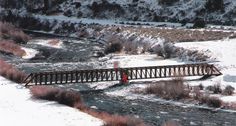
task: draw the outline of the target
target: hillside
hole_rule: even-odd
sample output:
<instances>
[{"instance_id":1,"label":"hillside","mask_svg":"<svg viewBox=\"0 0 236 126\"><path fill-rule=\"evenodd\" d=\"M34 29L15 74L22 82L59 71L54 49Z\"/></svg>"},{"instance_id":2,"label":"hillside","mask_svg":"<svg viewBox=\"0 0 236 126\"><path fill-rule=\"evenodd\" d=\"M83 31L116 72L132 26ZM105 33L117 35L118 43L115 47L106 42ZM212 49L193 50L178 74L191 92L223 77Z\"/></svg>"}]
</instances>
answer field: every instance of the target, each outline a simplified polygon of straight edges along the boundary
<instances>
[{"instance_id":1,"label":"hillside","mask_svg":"<svg viewBox=\"0 0 236 126\"><path fill-rule=\"evenodd\" d=\"M16 8L24 11L41 14L54 15L58 15L62 14L69 17L87 18L98 19L108 19L124 21L124 20L141 21L148 21L161 22L165 21L172 22L179 22L183 23L190 22L194 22L200 19L203 19L209 23L216 24L235 25L236 21L235 13L236 7L236 0L56 0L52 0L52 3L48 4L44 4L44 0L33 0L29 2L23 2L26 0L18 0L15 2L17 0L0 0L1 4L0 5L4 8Z\"/></svg>"}]
</instances>

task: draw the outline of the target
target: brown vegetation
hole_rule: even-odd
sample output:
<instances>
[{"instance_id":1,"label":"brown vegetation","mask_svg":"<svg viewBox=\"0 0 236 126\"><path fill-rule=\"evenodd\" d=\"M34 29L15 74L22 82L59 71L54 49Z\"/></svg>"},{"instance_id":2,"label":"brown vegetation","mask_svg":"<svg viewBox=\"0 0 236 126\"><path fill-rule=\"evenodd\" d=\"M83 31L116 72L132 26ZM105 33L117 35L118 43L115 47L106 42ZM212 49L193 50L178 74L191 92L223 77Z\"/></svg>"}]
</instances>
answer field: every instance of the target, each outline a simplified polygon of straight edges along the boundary
<instances>
[{"instance_id":1,"label":"brown vegetation","mask_svg":"<svg viewBox=\"0 0 236 126\"><path fill-rule=\"evenodd\" d=\"M0 59L0 75L7 78L8 79L18 83L20 83L25 79L27 75L23 72L22 72L15 68L11 65Z\"/></svg>"},{"instance_id":2,"label":"brown vegetation","mask_svg":"<svg viewBox=\"0 0 236 126\"><path fill-rule=\"evenodd\" d=\"M177 29L171 28L173 29L165 28L143 28L145 27L139 28L132 27L126 26L128 27L121 27L120 30L122 32L126 31L132 33L136 33L138 36L143 35L149 36L153 38L158 37L163 38L168 41L173 42L184 42L199 41L218 40L229 37L231 38L235 38L236 37L236 33L235 33L232 31L226 32L222 31L206 30L201 30L183 29ZM117 27L113 27L111 30L114 32L116 31Z\"/></svg>"},{"instance_id":3,"label":"brown vegetation","mask_svg":"<svg viewBox=\"0 0 236 126\"><path fill-rule=\"evenodd\" d=\"M221 94L222 92L222 90L220 86L220 83L216 82L218 83L216 84L215 85L206 87L207 90L211 91L215 94Z\"/></svg>"},{"instance_id":4,"label":"brown vegetation","mask_svg":"<svg viewBox=\"0 0 236 126\"><path fill-rule=\"evenodd\" d=\"M98 112L91 109L87 109L86 111L83 111L97 118L104 120L105 122L104 126L146 126L143 122L142 120L132 117L128 116L112 115L106 112Z\"/></svg>"},{"instance_id":5,"label":"brown vegetation","mask_svg":"<svg viewBox=\"0 0 236 126\"><path fill-rule=\"evenodd\" d=\"M105 49L105 54L113 53L118 52L120 52L121 51L123 47L121 43L110 43Z\"/></svg>"},{"instance_id":6,"label":"brown vegetation","mask_svg":"<svg viewBox=\"0 0 236 126\"><path fill-rule=\"evenodd\" d=\"M223 95L232 95L234 92L235 88L229 85L227 86L226 87L222 92Z\"/></svg>"},{"instance_id":7,"label":"brown vegetation","mask_svg":"<svg viewBox=\"0 0 236 126\"><path fill-rule=\"evenodd\" d=\"M14 41L8 40L3 40L1 41L0 42L0 51L7 52L5 53L10 53L20 57L24 56L26 53L21 47L13 42Z\"/></svg>"},{"instance_id":8,"label":"brown vegetation","mask_svg":"<svg viewBox=\"0 0 236 126\"><path fill-rule=\"evenodd\" d=\"M199 100L200 100L200 103L204 104L204 103L211 107L213 107L218 108L222 106L222 102L219 98L215 97L206 96L202 96Z\"/></svg>"},{"instance_id":9,"label":"brown vegetation","mask_svg":"<svg viewBox=\"0 0 236 126\"><path fill-rule=\"evenodd\" d=\"M35 86L30 88L32 94L34 98L47 100L52 101L57 101L58 103L66 105L72 107L80 105L83 105L82 100L79 93L75 91L69 91L63 90L59 88L48 87L44 86Z\"/></svg>"},{"instance_id":10,"label":"brown vegetation","mask_svg":"<svg viewBox=\"0 0 236 126\"><path fill-rule=\"evenodd\" d=\"M83 103L79 93L75 91L69 90L71 91L60 89L61 88L56 88L44 86L35 86L30 88L31 93L34 98L47 100L54 101L58 102L58 103L66 105L72 107L76 108L97 118L104 120L105 122L104 126L145 126L145 124L140 119L132 118L134 117L116 115L112 115L106 112L98 112L85 106Z\"/></svg>"},{"instance_id":11,"label":"brown vegetation","mask_svg":"<svg viewBox=\"0 0 236 126\"><path fill-rule=\"evenodd\" d=\"M11 24L4 22L0 22L0 38L13 40L14 41L18 43L25 43L31 38L27 35L21 30L17 28L16 28Z\"/></svg>"},{"instance_id":12,"label":"brown vegetation","mask_svg":"<svg viewBox=\"0 0 236 126\"><path fill-rule=\"evenodd\" d=\"M154 85L151 85L146 88L144 92L148 94L154 94L165 99L172 99L177 100L185 98L188 98L189 96L190 90L186 87L188 86L185 86L182 78L177 78L170 81L166 81L160 82Z\"/></svg>"}]
</instances>

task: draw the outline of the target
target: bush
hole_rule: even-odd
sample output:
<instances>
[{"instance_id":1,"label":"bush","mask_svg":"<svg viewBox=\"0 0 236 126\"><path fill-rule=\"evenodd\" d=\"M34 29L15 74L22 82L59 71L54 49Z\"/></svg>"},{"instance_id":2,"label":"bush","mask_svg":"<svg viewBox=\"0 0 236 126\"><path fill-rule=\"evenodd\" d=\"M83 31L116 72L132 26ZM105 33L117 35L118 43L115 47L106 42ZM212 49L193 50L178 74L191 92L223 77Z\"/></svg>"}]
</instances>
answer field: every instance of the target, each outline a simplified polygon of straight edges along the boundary
<instances>
[{"instance_id":1,"label":"bush","mask_svg":"<svg viewBox=\"0 0 236 126\"><path fill-rule=\"evenodd\" d=\"M1 37L5 39L10 39L18 43L26 43L30 38L29 36L25 34L22 30L16 28L11 24L4 22L0 22L0 37Z\"/></svg>"},{"instance_id":2,"label":"bush","mask_svg":"<svg viewBox=\"0 0 236 126\"><path fill-rule=\"evenodd\" d=\"M222 94L225 95L232 95L234 92L235 88L229 85L227 86L226 87L223 91Z\"/></svg>"},{"instance_id":3,"label":"bush","mask_svg":"<svg viewBox=\"0 0 236 126\"><path fill-rule=\"evenodd\" d=\"M224 0L207 0L206 4L205 5L205 9L206 7L207 11L212 12L218 11L222 11L223 13L224 9Z\"/></svg>"},{"instance_id":4,"label":"bush","mask_svg":"<svg viewBox=\"0 0 236 126\"><path fill-rule=\"evenodd\" d=\"M221 107L222 103L222 102L219 98L215 97L203 96L200 100L201 103L206 103L208 106L217 108Z\"/></svg>"},{"instance_id":5,"label":"bush","mask_svg":"<svg viewBox=\"0 0 236 126\"><path fill-rule=\"evenodd\" d=\"M82 104L82 100L79 93L75 91L69 90L71 91L65 91L61 90L56 96L58 103L66 105L71 107L75 107L75 105L78 106L78 104Z\"/></svg>"},{"instance_id":6,"label":"bush","mask_svg":"<svg viewBox=\"0 0 236 126\"><path fill-rule=\"evenodd\" d=\"M161 97L165 99L172 99L177 100L185 98L188 98L189 96L190 90L185 86L182 78L176 78L178 79L174 79L171 81L164 81L154 85L151 85L144 89L144 92L148 94L154 94Z\"/></svg>"},{"instance_id":7,"label":"bush","mask_svg":"<svg viewBox=\"0 0 236 126\"><path fill-rule=\"evenodd\" d=\"M1 0L0 2L0 6L1 6L5 8L17 8L18 9L22 7L24 2L22 1L24 0Z\"/></svg>"},{"instance_id":8,"label":"bush","mask_svg":"<svg viewBox=\"0 0 236 126\"><path fill-rule=\"evenodd\" d=\"M0 75L7 78L8 79L18 83L22 83L22 81L28 76L23 72L22 72L15 68L11 65L0 59L0 69L1 67L0 71Z\"/></svg>"},{"instance_id":9,"label":"bush","mask_svg":"<svg viewBox=\"0 0 236 126\"><path fill-rule=\"evenodd\" d=\"M53 101L57 100L56 99L57 94L59 94L60 90L58 88L54 88L43 86L34 86L30 88L30 91L34 98L46 100Z\"/></svg>"},{"instance_id":10,"label":"bush","mask_svg":"<svg viewBox=\"0 0 236 126\"><path fill-rule=\"evenodd\" d=\"M120 43L112 43L108 45L105 50L105 54L113 53L118 52L119 52L123 49L123 45Z\"/></svg>"},{"instance_id":11,"label":"bush","mask_svg":"<svg viewBox=\"0 0 236 126\"><path fill-rule=\"evenodd\" d=\"M101 119L106 123L102 126L146 126L142 120L132 117L128 116L112 115L106 112L98 112L91 109L87 109L89 108L85 109L84 108L84 112L89 114L97 118Z\"/></svg>"},{"instance_id":12,"label":"bush","mask_svg":"<svg viewBox=\"0 0 236 126\"><path fill-rule=\"evenodd\" d=\"M198 86L200 90L203 90L204 88L205 87L201 84Z\"/></svg>"},{"instance_id":13,"label":"bush","mask_svg":"<svg viewBox=\"0 0 236 126\"><path fill-rule=\"evenodd\" d=\"M6 40L2 40L4 41L0 41L0 51L7 52L5 53L10 53L20 57L24 56L26 53L20 46L16 44L12 41Z\"/></svg>"},{"instance_id":14,"label":"bush","mask_svg":"<svg viewBox=\"0 0 236 126\"><path fill-rule=\"evenodd\" d=\"M82 100L79 93L75 91L69 91L58 88L49 87L43 86L35 86L31 88L30 87L31 94L32 94L34 98L47 100L54 101L58 102L58 103L66 105L72 107L78 107L78 105L83 105Z\"/></svg>"},{"instance_id":15,"label":"bush","mask_svg":"<svg viewBox=\"0 0 236 126\"><path fill-rule=\"evenodd\" d=\"M196 100L198 100L202 98L202 93L199 91L202 90L198 87L194 87L193 90L193 98Z\"/></svg>"},{"instance_id":16,"label":"bush","mask_svg":"<svg viewBox=\"0 0 236 126\"><path fill-rule=\"evenodd\" d=\"M159 4L164 5L171 5L179 1L180 0L159 0Z\"/></svg>"},{"instance_id":17,"label":"bush","mask_svg":"<svg viewBox=\"0 0 236 126\"><path fill-rule=\"evenodd\" d=\"M206 89L213 92L214 94L218 94L222 93L222 88L221 90L220 84L216 84L212 86L208 86Z\"/></svg>"},{"instance_id":18,"label":"bush","mask_svg":"<svg viewBox=\"0 0 236 126\"><path fill-rule=\"evenodd\" d=\"M194 23L193 28L205 28L206 26L206 21L205 23L204 19L199 19L201 18L197 19L196 19Z\"/></svg>"}]
</instances>

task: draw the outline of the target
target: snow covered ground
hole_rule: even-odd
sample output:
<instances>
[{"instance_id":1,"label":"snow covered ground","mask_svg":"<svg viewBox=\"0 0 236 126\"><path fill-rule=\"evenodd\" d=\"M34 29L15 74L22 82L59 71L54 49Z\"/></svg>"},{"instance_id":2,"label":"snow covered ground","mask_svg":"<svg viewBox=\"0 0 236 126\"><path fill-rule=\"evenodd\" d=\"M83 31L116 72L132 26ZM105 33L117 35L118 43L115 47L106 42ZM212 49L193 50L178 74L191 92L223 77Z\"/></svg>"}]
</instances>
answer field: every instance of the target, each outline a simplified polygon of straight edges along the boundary
<instances>
[{"instance_id":1,"label":"snow covered ground","mask_svg":"<svg viewBox=\"0 0 236 126\"><path fill-rule=\"evenodd\" d=\"M37 53L38 55L39 52L38 51L30 48L22 47L22 49L27 53L21 58L26 59L30 59L35 57Z\"/></svg>"},{"instance_id":2,"label":"snow covered ground","mask_svg":"<svg viewBox=\"0 0 236 126\"><path fill-rule=\"evenodd\" d=\"M218 62L215 63L216 67L220 69L220 70L223 74L222 76L214 77L210 79L206 80L192 81L187 83L191 86L197 86L201 84L205 87L209 86L210 85L220 84L222 89L223 89L228 85L233 86L236 90L236 56L235 52L236 48L236 39L226 39L224 40L213 41L197 42L187 42L174 44L177 46L193 50L199 50L202 52L206 52L213 58L211 59L216 59ZM120 63L120 67L127 67L146 66L169 65L183 64L183 62L182 62L177 59L165 59L165 60L155 55L144 55L126 56L122 56L116 55L108 61L108 65L112 67L113 63L118 61ZM161 101L160 100L152 95L144 96L137 94L132 93L133 90L146 88L145 87L149 84L144 84L141 82L133 82L131 85L106 92L106 94L113 96L121 96L130 99L142 99L154 101L157 100ZM215 95L218 97L224 102L229 103L236 103L236 95L234 94L231 96ZM179 104L181 103L175 102L172 103L175 104ZM92 86L98 88L99 85L95 86L94 85ZM153 81L155 80L150 80Z\"/></svg>"},{"instance_id":3,"label":"snow covered ground","mask_svg":"<svg viewBox=\"0 0 236 126\"><path fill-rule=\"evenodd\" d=\"M111 59L109 61L108 59L107 65L111 67L113 67L114 62L118 62L120 68L121 66L122 68L129 67L133 67L150 66L162 66L167 65L180 64L184 64L184 62L182 62L179 60L175 58L171 59L165 59L154 54L150 54L134 55L125 55L121 54L123 55L113 55Z\"/></svg>"},{"instance_id":4,"label":"snow covered ground","mask_svg":"<svg viewBox=\"0 0 236 126\"><path fill-rule=\"evenodd\" d=\"M29 91L30 90L18 84L12 82L0 76L0 125L3 126L17 126L15 125L22 126L54 126L52 125L59 126L79 126L77 125L86 126L99 126L103 125L103 121L99 119L93 117L87 114L73 108L58 104L54 102L52 102L41 100L35 100L31 99L31 96Z\"/></svg>"},{"instance_id":5,"label":"snow covered ground","mask_svg":"<svg viewBox=\"0 0 236 126\"><path fill-rule=\"evenodd\" d=\"M213 78L210 80L202 82L205 85L209 85L214 84L218 82L220 83L222 88L223 88L228 85L230 85L236 88L236 52L235 54L236 46L236 39L226 39L224 40L215 41L197 42L192 42L178 43L175 45L182 47L190 49L205 51L209 52L210 50L211 54L211 58L212 57L216 58L219 62L216 64L223 74L223 75L219 77ZM234 96L222 96L221 99L225 102L236 102L236 95L232 95ZM198 82L192 82L192 84L196 83Z\"/></svg>"},{"instance_id":6,"label":"snow covered ground","mask_svg":"<svg viewBox=\"0 0 236 126\"><path fill-rule=\"evenodd\" d=\"M52 39L35 39L33 40L28 42L28 44L36 44L48 47L57 48L62 48L63 46L63 42L59 40L55 39L56 40Z\"/></svg>"}]
</instances>

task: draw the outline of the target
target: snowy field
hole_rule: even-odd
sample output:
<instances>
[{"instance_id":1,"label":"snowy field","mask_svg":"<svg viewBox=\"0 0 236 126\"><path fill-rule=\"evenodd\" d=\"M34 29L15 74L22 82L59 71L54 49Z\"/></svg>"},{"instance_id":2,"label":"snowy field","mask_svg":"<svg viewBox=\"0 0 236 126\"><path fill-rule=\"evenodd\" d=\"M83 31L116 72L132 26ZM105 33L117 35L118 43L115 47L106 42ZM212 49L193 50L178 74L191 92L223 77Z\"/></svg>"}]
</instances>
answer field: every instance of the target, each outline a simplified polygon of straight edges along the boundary
<instances>
[{"instance_id":1,"label":"snowy field","mask_svg":"<svg viewBox=\"0 0 236 126\"><path fill-rule=\"evenodd\" d=\"M219 77L213 78L210 80L202 82L205 85L213 84L217 82L220 82L222 88L223 88L228 85L230 85L235 88L236 88L236 56L235 52L236 48L236 39L228 39L224 40L215 41L197 42L191 42L181 43L175 44L178 46L190 49L197 50L206 51L210 51L211 53L211 57L216 58L217 61L220 61L216 63L217 67L220 69L223 74L223 75ZM232 95L234 96L222 96L221 99L222 100L225 102L236 102L236 95ZM194 82L191 84L195 84L200 82Z\"/></svg>"},{"instance_id":2,"label":"snowy field","mask_svg":"<svg viewBox=\"0 0 236 126\"><path fill-rule=\"evenodd\" d=\"M205 80L194 81L186 82L191 86L197 86L201 84L205 87L219 83L222 89L223 89L228 85L232 86L236 89L236 56L235 52L236 48L236 39L228 39L224 40L213 41L197 42L190 42L178 43L174 45L181 47L184 47L185 49L198 50L202 52L207 52L211 57L211 59L216 59L217 62L213 64L215 64L217 68L219 68L223 75ZM146 66L169 65L183 64L184 63L177 59L165 59L158 57L155 55L149 55L123 56L117 55L108 61L108 63L111 67L116 60L120 63L120 67L129 67ZM178 105L185 106L181 103L177 102L167 101L159 99L153 95L144 96L137 94L131 92L137 89L143 89L149 84L142 84L143 80L140 82L134 82L130 85L122 88L117 88L117 90L112 90L105 93L112 96L120 96L124 97L128 99L141 99L153 101L171 102ZM220 98L223 102L228 103L236 103L236 96L234 93L232 96L228 96L216 95L215 96ZM100 84L96 85L94 83L93 87L99 88ZM157 79L155 80L149 80L155 82L161 79ZM196 77L194 78L186 78L189 79L197 79ZM193 105L186 105L189 106L195 106Z\"/></svg>"},{"instance_id":3,"label":"snowy field","mask_svg":"<svg viewBox=\"0 0 236 126\"><path fill-rule=\"evenodd\" d=\"M86 126L99 126L103 125L103 121L99 119L93 117L76 109L55 103L56 102L52 102L41 100L36 100L32 99L29 91L30 90L18 84L12 82L0 76L0 126L41 126L79 126L77 125Z\"/></svg>"}]
</instances>

